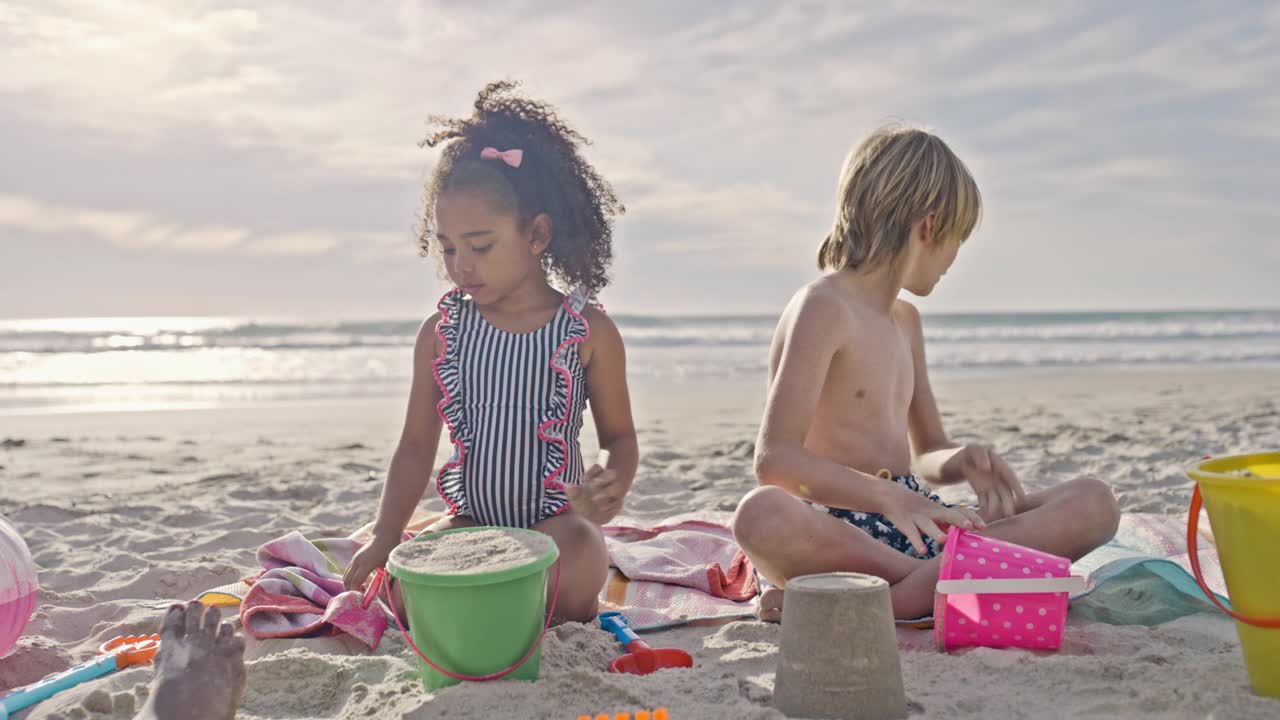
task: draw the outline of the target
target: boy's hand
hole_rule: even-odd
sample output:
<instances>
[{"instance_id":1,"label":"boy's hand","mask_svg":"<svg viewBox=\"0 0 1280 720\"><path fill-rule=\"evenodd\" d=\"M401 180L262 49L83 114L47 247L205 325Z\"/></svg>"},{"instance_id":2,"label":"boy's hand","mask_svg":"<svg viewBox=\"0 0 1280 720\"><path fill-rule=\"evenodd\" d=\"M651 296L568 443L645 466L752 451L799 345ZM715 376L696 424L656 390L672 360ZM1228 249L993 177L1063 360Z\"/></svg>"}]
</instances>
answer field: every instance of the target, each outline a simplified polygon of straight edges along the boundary
<instances>
[{"instance_id":1,"label":"boy's hand","mask_svg":"<svg viewBox=\"0 0 1280 720\"><path fill-rule=\"evenodd\" d=\"M922 538L922 533L931 537L939 544L946 543L946 527L956 525L966 530L984 529L987 525L977 513L967 508L959 507L948 508L904 487L894 484L889 498L880 513L907 537L919 555L924 556L928 550Z\"/></svg>"},{"instance_id":2,"label":"boy's hand","mask_svg":"<svg viewBox=\"0 0 1280 720\"><path fill-rule=\"evenodd\" d=\"M362 589L367 578L376 570L385 566L390 553L400 542L399 537L391 538L376 535L356 552L346 570L343 577L344 588L349 591Z\"/></svg>"},{"instance_id":3,"label":"boy's hand","mask_svg":"<svg viewBox=\"0 0 1280 720\"><path fill-rule=\"evenodd\" d=\"M607 470L600 464L596 464L587 470L581 484L565 486L574 510L598 525L603 525L615 517L622 509L625 488L616 470Z\"/></svg>"},{"instance_id":4,"label":"boy's hand","mask_svg":"<svg viewBox=\"0 0 1280 720\"><path fill-rule=\"evenodd\" d=\"M1016 515L1018 506L1025 500L1025 492L1019 479L1007 463L991 447L979 445L968 445L958 452L944 464L944 473L958 473L971 485L979 499L979 511L984 518L996 520Z\"/></svg>"}]
</instances>

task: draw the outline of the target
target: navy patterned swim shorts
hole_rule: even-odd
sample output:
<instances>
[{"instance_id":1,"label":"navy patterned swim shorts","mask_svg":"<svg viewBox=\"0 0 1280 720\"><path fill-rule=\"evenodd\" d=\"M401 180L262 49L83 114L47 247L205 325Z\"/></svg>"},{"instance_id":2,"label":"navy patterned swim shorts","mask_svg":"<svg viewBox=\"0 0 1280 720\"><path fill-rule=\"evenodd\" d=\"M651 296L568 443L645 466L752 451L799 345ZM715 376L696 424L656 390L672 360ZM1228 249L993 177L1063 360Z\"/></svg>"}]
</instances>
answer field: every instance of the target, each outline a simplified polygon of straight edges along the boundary
<instances>
[{"instance_id":1,"label":"navy patterned swim shorts","mask_svg":"<svg viewBox=\"0 0 1280 720\"><path fill-rule=\"evenodd\" d=\"M811 506L842 520L862 530L878 541L912 558L927 559L935 557L940 549L935 540L927 535L921 534L928 552L923 555L919 554L906 536L881 514L838 508L831 508L820 504L809 502ZM931 492L912 475L891 477L891 480L945 507L954 507L942 502L939 496ZM889 480L887 471L881 476Z\"/></svg>"}]
</instances>

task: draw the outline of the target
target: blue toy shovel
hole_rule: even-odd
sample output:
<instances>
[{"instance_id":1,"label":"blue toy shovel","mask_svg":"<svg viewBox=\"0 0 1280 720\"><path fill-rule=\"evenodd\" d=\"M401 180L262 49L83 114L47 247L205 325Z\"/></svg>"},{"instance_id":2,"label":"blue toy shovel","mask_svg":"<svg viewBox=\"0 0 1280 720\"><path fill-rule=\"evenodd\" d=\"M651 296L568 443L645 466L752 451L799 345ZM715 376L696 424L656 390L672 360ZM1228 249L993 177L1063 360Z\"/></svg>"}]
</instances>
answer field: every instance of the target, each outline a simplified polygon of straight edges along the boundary
<instances>
[{"instance_id":1,"label":"blue toy shovel","mask_svg":"<svg viewBox=\"0 0 1280 720\"><path fill-rule=\"evenodd\" d=\"M685 651L674 648L652 648L645 642L630 628L626 619L620 612L606 612L599 615L600 624L603 629L613 633L618 642L629 652L613 660L608 669L613 672L646 675L661 669L694 667L692 657Z\"/></svg>"},{"instance_id":2,"label":"blue toy shovel","mask_svg":"<svg viewBox=\"0 0 1280 720\"><path fill-rule=\"evenodd\" d=\"M0 720L7 720L9 715L50 697L68 688L131 666L149 664L159 648L160 635L118 637L108 641L98 649L98 658L42 679L30 685L14 689L0 697Z\"/></svg>"}]
</instances>

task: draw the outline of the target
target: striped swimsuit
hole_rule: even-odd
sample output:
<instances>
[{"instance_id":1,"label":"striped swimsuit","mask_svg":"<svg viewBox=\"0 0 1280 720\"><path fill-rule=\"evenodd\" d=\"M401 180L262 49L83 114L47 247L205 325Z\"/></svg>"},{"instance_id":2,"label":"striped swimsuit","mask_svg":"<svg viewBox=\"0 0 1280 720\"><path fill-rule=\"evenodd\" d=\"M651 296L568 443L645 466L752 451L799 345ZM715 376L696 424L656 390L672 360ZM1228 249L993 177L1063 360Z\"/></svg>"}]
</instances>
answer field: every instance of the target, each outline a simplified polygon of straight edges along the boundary
<instances>
[{"instance_id":1,"label":"striped swimsuit","mask_svg":"<svg viewBox=\"0 0 1280 720\"><path fill-rule=\"evenodd\" d=\"M441 298L436 331L444 350L433 366L442 397L437 409L449 432L454 452L437 477L437 489L452 513L467 517L480 524L526 528L564 511L570 505L564 486L580 483L585 470L578 440L587 399L585 374L576 345L589 337L589 328L582 314L588 295L580 290L568 295L551 321L533 332L519 334L500 331L483 318L471 298L457 288Z\"/></svg>"}]
</instances>

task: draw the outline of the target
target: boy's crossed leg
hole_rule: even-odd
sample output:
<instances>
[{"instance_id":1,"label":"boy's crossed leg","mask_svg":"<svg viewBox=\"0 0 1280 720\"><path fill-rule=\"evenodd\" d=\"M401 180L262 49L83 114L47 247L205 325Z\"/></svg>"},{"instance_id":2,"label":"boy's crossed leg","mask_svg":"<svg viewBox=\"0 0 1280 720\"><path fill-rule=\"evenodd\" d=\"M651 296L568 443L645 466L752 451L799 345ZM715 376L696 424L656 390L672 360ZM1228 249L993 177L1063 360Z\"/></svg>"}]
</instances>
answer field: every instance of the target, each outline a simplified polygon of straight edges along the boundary
<instances>
[{"instance_id":1,"label":"boy's crossed leg","mask_svg":"<svg viewBox=\"0 0 1280 720\"><path fill-rule=\"evenodd\" d=\"M779 622L786 579L808 574L843 571L869 573L883 578L891 584L891 598L896 619L912 619L930 614L941 559L924 560L910 557L884 545L860 529L812 507L779 487L765 486L751 491L741 502L734 519L734 535L758 571L774 586L760 598L760 620ZM1098 479L1083 477L1025 497L1014 516L989 523L983 534L1076 560L1113 538L1119 521L1119 509L1109 487Z\"/></svg>"}]
</instances>

